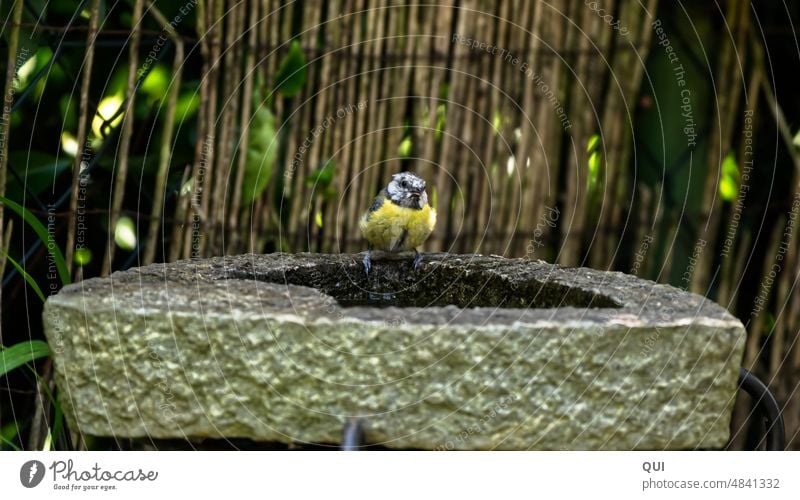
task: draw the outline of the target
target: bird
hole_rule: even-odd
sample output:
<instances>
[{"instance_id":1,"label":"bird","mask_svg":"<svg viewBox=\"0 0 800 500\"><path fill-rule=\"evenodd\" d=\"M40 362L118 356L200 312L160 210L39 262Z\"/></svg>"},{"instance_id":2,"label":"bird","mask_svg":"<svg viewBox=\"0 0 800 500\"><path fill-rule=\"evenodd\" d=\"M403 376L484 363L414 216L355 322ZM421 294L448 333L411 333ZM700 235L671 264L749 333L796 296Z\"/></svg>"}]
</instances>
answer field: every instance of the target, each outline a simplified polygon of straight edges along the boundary
<instances>
[{"instance_id":1,"label":"bird","mask_svg":"<svg viewBox=\"0 0 800 500\"><path fill-rule=\"evenodd\" d=\"M415 254L413 264L415 271L420 267L422 257L418 249L430 235L435 227L437 216L436 211L429 205L426 190L426 182L420 177L410 172L405 171L393 175L387 186L380 191L369 208L362 216L359 223L360 230L369 244L363 262L366 274L369 274L371 267L371 255L373 250L395 253L414 250Z\"/></svg>"}]
</instances>

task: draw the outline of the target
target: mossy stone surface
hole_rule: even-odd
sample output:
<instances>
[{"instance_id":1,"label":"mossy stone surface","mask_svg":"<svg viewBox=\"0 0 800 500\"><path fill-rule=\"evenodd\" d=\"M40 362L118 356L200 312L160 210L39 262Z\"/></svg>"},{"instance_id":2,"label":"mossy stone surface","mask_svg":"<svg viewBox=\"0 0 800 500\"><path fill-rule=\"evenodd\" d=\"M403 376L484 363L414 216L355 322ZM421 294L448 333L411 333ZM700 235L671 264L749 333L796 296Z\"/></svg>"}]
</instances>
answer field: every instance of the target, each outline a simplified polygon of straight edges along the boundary
<instances>
[{"instance_id":1,"label":"mossy stone surface","mask_svg":"<svg viewBox=\"0 0 800 500\"><path fill-rule=\"evenodd\" d=\"M542 262L493 256L426 254L421 269L414 272L408 255L375 260L369 277L364 274L360 255L272 254L237 256L151 265L73 284L47 300L44 314L45 332L53 351L62 406L70 424L89 435L164 438L233 438L302 443L338 443L344 421L351 416L363 417L369 442L392 448L455 449L673 449L720 448L726 445L745 336L741 323L719 306L699 296L620 273L564 268Z\"/></svg>"}]
</instances>

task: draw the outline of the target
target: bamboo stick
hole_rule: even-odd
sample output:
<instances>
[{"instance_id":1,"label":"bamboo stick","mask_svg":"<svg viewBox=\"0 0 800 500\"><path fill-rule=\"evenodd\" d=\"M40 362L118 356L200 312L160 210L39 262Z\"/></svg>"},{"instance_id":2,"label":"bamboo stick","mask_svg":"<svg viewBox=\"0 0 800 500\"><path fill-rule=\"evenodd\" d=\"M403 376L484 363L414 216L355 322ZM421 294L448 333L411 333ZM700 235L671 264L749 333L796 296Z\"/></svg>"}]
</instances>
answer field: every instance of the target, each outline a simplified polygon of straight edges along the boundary
<instances>
[{"instance_id":1,"label":"bamboo stick","mask_svg":"<svg viewBox=\"0 0 800 500\"><path fill-rule=\"evenodd\" d=\"M382 68L379 57L381 53L386 31L385 9L376 8L367 10L367 28L368 32L365 38L369 45L365 48L365 52L371 55L371 65L364 77L370 80L368 84L369 91L367 120L365 124L364 143L364 158L362 166L364 170L360 177L362 187L360 191L358 208L353 207L351 215L354 221L359 216L361 211L366 210L380 187L380 177L375 171L379 168L375 165L380 157L378 142L381 129L379 117L383 108L383 101L379 100L380 80L382 76Z\"/></svg>"},{"instance_id":2,"label":"bamboo stick","mask_svg":"<svg viewBox=\"0 0 800 500\"><path fill-rule=\"evenodd\" d=\"M17 77L19 36L23 2L19 1L15 3L11 12L11 25L8 36L8 42L7 63L4 86L4 103L7 107L14 98L14 81ZM10 137L10 115L4 111L0 124L0 129L3 139L0 143L0 195L5 196L5 191L9 141ZM0 203L0 241L3 245L3 253L0 268L0 281L4 273L11 231L10 221L6 234L4 236L5 224L4 204ZM0 342L2 339L2 328L0 324ZM0 305L2 302L2 292L0 288Z\"/></svg>"},{"instance_id":3,"label":"bamboo stick","mask_svg":"<svg viewBox=\"0 0 800 500\"><path fill-rule=\"evenodd\" d=\"M347 120L343 137L342 149L337 155L341 155L341 160L337 166L338 173L335 175L337 192L342 202L336 203L331 211L337 218L336 247L331 250L336 253L352 251L352 242L357 241L357 220L352 220L347 217L347 205L354 203L353 191L350 184L361 168L354 163L354 145L357 140L357 122L361 121L366 110L360 108L358 115ZM360 17L352 14L354 4L349 6L344 13L346 44L338 53L338 57L345 60L341 63L346 87L347 91L346 102L358 106L359 100L359 83L358 79L359 61L354 55L357 47L361 42L362 36L358 21Z\"/></svg>"},{"instance_id":4,"label":"bamboo stick","mask_svg":"<svg viewBox=\"0 0 800 500\"><path fill-rule=\"evenodd\" d=\"M13 231L13 219L10 219L5 227L4 233L2 233L3 239L0 243L1 248L0 261L0 278L1 280L3 271L7 262L9 252L11 243L11 238ZM2 324L0 327L0 345L6 345L3 336Z\"/></svg>"},{"instance_id":5,"label":"bamboo stick","mask_svg":"<svg viewBox=\"0 0 800 500\"><path fill-rule=\"evenodd\" d=\"M425 48L427 53L419 53L420 61L427 55L427 64L430 68L429 75L426 80L422 80L424 76L420 75L420 89L425 89L425 81L429 82L428 88L427 127L422 149L422 156L430 166L423 170L425 179L429 181L431 189L437 188L435 182L441 165L438 161L442 140L438 139L436 129L439 118L439 107L443 106L447 112L447 96L441 96L444 82L449 83L452 74L452 70L441 64L440 56L450 57L455 49L455 45L451 41L453 16L457 15L457 10L452 0L448 0L436 8L429 6L421 10L423 17L430 20L427 24L429 32L434 34L428 37L429 42Z\"/></svg>"},{"instance_id":6,"label":"bamboo stick","mask_svg":"<svg viewBox=\"0 0 800 500\"><path fill-rule=\"evenodd\" d=\"M164 198L166 194L165 189L171 153L176 104L181 82L182 68L184 61L184 50L183 41L169 22L151 1L148 1L148 9L151 14L166 30L175 47L172 76L165 107L164 124L160 148L158 170L154 188L154 201L151 210L147 237L142 261L145 265L153 263L158 239L158 230L163 214Z\"/></svg>"},{"instance_id":7,"label":"bamboo stick","mask_svg":"<svg viewBox=\"0 0 800 500\"><path fill-rule=\"evenodd\" d=\"M308 82L305 89L298 95L283 103L291 103L291 107L295 110L291 117L287 131L290 135L288 152L292 155L304 146L306 140L312 141L292 179L294 186L292 193L293 211L288 215L295 221L288 227L295 233L294 246L299 251L311 251L313 243L310 232L313 227L313 202L311 188L306 182L307 176L313 172L319 164L326 146L328 131L315 138L310 132L314 124L314 96L318 93L317 80L323 78L327 82L331 74L330 69L318 72L319 62L316 55L316 32L311 29L320 24L322 14L321 5L315 3L304 6L303 21L301 43L308 55L307 61L315 60L307 65ZM330 64L330 58L323 58L322 64ZM335 89L325 95L329 99ZM320 112L327 111L321 108Z\"/></svg>"},{"instance_id":8,"label":"bamboo stick","mask_svg":"<svg viewBox=\"0 0 800 500\"><path fill-rule=\"evenodd\" d=\"M231 174L231 163L233 136L238 114L241 62L240 56L241 48L239 41L245 30L240 20L245 17L242 11L243 0L228 0L227 10L219 20L221 27L226 21L226 27L224 31L225 46L222 52L222 70L220 74L223 102L216 122L220 124L220 129L213 178L209 203L209 222L208 247L211 255L220 255L224 253L225 228L224 224Z\"/></svg>"},{"instance_id":9,"label":"bamboo stick","mask_svg":"<svg viewBox=\"0 0 800 500\"><path fill-rule=\"evenodd\" d=\"M460 123L459 116L464 111L457 106L465 101L466 89L468 82L468 77L455 71L451 70L448 75L449 90L446 120L446 126L443 136L439 163L441 167L435 181L431 183L437 192L438 205L437 210L444 214L449 211L452 194L452 181L448 170L451 166L457 151L456 139L461 133L456 124ZM470 14L469 10L475 7L474 1L466 0L462 6L455 9L457 28L457 33L463 37L474 32L474 23L476 16ZM447 248L446 243L449 235L446 224L438 224L430 237L428 248L435 251ZM456 44L452 49L453 58L458 61L468 56L470 50L461 44Z\"/></svg>"},{"instance_id":10,"label":"bamboo stick","mask_svg":"<svg viewBox=\"0 0 800 500\"><path fill-rule=\"evenodd\" d=\"M281 214L276 210L279 206L281 211L285 211L288 206L285 202L285 195L291 192L291 187L287 188L284 183L281 192L274 186L268 186L262 202L257 202L257 206L261 211L252 213L257 214L253 225L261 247L268 241L268 234L279 234L276 246L282 251L288 251L292 249L291 241L286 238L280 219ZM264 80L267 91L271 91L271 79L276 73L281 63L281 53L280 49L286 46L285 42L291 38L292 10L296 5L292 3L287 3L282 0L271 0L271 12L275 12L270 17L273 24L268 30L271 52L268 59L270 72L266 76ZM265 102L272 105L278 126L282 125L284 102L274 94ZM278 140L283 140L279 135Z\"/></svg>"},{"instance_id":11,"label":"bamboo stick","mask_svg":"<svg viewBox=\"0 0 800 500\"><path fill-rule=\"evenodd\" d=\"M628 190L627 176L623 170L629 165L632 146L634 108L644 69L644 63L648 54L652 32L651 21L655 16L658 0L649 0L647 5L642 10L638 9L639 3L628 0L623 1L618 11L622 13L623 24L628 31L636 34L626 37L616 30L614 39L619 40L615 44L612 75L624 74L628 70L632 73L631 77L618 79L620 88L618 93L615 89L607 92L604 105L603 130L613 131L606 167L607 176L611 197L611 205L599 222L604 244L598 245L593 254L593 266L597 268L612 268L623 234L618 234L615 229L627 227L627 221L622 221L622 213L625 206L630 204L628 198L636 195L634 189ZM624 44L626 40L630 45L630 49Z\"/></svg>"},{"instance_id":12,"label":"bamboo stick","mask_svg":"<svg viewBox=\"0 0 800 500\"><path fill-rule=\"evenodd\" d=\"M390 175L387 163L390 154L394 155L396 151L390 151L388 139L391 133L390 126L396 125L394 122L396 113L395 102L393 98L394 74L392 67L395 63L385 57L387 53L394 53L397 43L397 26L393 14L397 11L389 4L381 13L385 27L380 51L382 55L380 67L380 78L379 82L380 94L375 100L379 109L375 131L373 135L375 149L371 164L372 166L366 174L375 192L386 184ZM396 148L396 144L391 147Z\"/></svg>"},{"instance_id":13,"label":"bamboo stick","mask_svg":"<svg viewBox=\"0 0 800 500\"><path fill-rule=\"evenodd\" d=\"M328 6L328 12L314 12L318 19L325 14L319 23L323 23L326 43L320 56L322 60L318 86L314 89L313 94L317 99L317 105L306 105L304 121L308 123L304 135L310 134L314 128L322 125L322 120L312 110L315 106L320 116L330 116L333 120L331 125L322 132L319 137L314 138L306 170L311 174L331 159L336 148L336 136L342 125L342 119L336 114L341 105L341 89L346 83L341 72L345 65L339 60L339 50L345 46L343 20L338 18L342 8L339 1L331 1ZM323 186L316 184L307 187L307 196L304 204L309 209L303 221L307 230L307 247L309 251L323 251L323 231L332 224L326 213L322 196ZM335 171L332 182L336 182L342 176ZM317 226L317 213L323 222L322 228ZM323 104L319 107L319 98Z\"/></svg>"},{"instance_id":14,"label":"bamboo stick","mask_svg":"<svg viewBox=\"0 0 800 500\"><path fill-rule=\"evenodd\" d=\"M253 114L252 110L254 87L254 81L256 77L256 49L259 39L259 28L265 23L259 17L259 0L250 0L249 12L247 17L252 22L247 27L247 45L245 49L244 74L243 90L241 98L242 103L241 124L239 137L236 170L232 188L232 196L227 225L227 232L229 236L229 247L232 253L240 253L243 247L242 242L246 240L240 232L240 227L242 186L247 159L251 122ZM243 211L249 213L249 209Z\"/></svg>"},{"instance_id":15,"label":"bamboo stick","mask_svg":"<svg viewBox=\"0 0 800 500\"><path fill-rule=\"evenodd\" d=\"M764 349L760 345L762 338L763 328L762 311L753 310L745 326L749 328L744 353L743 367L756 374L760 372L758 362ZM782 230L786 218L782 216L771 232L767 252L767 257L762 264L762 278L758 289L765 303L769 303L772 287L764 280L768 276L773 262L771 257L776 254ZM731 423L732 432L730 448L735 449L743 449L747 433L742 431L745 427L745 423L751 412L750 408L744 399L739 398L735 405Z\"/></svg>"},{"instance_id":16,"label":"bamboo stick","mask_svg":"<svg viewBox=\"0 0 800 500\"><path fill-rule=\"evenodd\" d=\"M722 160L730 149L732 140L733 125L738 121L734 119L741 90L739 79L739 64L744 65L744 60L734 64L734 58L745 58L745 52L736 50L736 46L744 43L742 25L747 22L750 5L749 1L733 0L728 3L725 22L737 31L738 37L731 43L722 42L720 50L720 54L715 74L716 90L715 94L718 119L714 123L711 132L708 136L708 153L707 164L709 168L706 177L702 206L703 213L707 218L701 229L701 237L706 240L709 248L715 248L720 221L722 201L719 196L718 190ZM692 280L690 291L701 293L711 286L708 282L712 271L713 252L703 252L699 257Z\"/></svg>"},{"instance_id":17,"label":"bamboo stick","mask_svg":"<svg viewBox=\"0 0 800 500\"><path fill-rule=\"evenodd\" d=\"M371 188L365 181L364 175L367 168L368 154L367 145L369 126L373 119L375 104L370 92L371 88L373 61L368 56L375 42L371 40L376 26L371 22L375 11L365 11L367 5L366 0L361 0L356 4L359 11L359 16L358 24L362 24L359 18L366 15L367 22L357 28L361 34L360 43L352 48L351 57L355 56L363 61L358 76L358 102L367 102L367 109L359 115L354 124L355 128L353 143L353 165L350 176L351 189L346 206L346 219L352 223L351 235L357 243L356 249L361 250L362 238L358 230L356 222L360 216L360 211L365 210L376 193L371 193Z\"/></svg>"},{"instance_id":18,"label":"bamboo stick","mask_svg":"<svg viewBox=\"0 0 800 500\"><path fill-rule=\"evenodd\" d=\"M520 185L523 194L520 200L520 208L519 221L513 235L506 235L511 245L508 252L512 255L526 255L530 242L527 233L533 233L536 225L534 219L535 205L542 203L536 198L535 171L543 155L536 156L542 150L533 146L539 142L537 132L532 119L536 86L531 80L527 73L533 74L539 61L539 52L541 45L541 36L539 23L543 6L541 2L525 2L519 21L520 25L512 25L511 30L518 32L520 37L519 46L521 62L515 80L519 89L513 96L514 106L509 106L508 97L503 99L501 116L510 120L503 127L486 160L487 169L511 152L517 157ZM478 226L485 227L488 222L490 208L487 201L494 203L490 184L499 182L499 177L487 171L487 188L482 192L480 204L481 208ZM513 12L509 11L503 14L503 19L514 19ZM496 68L493 81L501 81ZM527 66L522 72L522 64ZM519 131L518 140L515 134Z\"/></svg>"},{"instance_id":19,"label":"bamboo stick","mask_svg":"<svg viewBox=\"0 0 800 500\"><path fill-rule=\"evenodd\" d=\"M448 163L448 186L451 192L443 201L447 202L447 217L442 219L445 240L441 249L445 251L462 252L467 237L460 234L468 214L465 197L469 196L469 185L477 164L476 157L481 149L479 145L480 132L476 130L476 123L481 117L481 103L477 101L484 92L487 84L480 81L482 59L488 55L477 52L471 54L466 63L466 73L458 75L465 80L464 87L465 93L458 105L458 111L463 115L459 122L461 129L454 130L456 142L454 144L453 157L442 157L442 164ZM468 11L464 13L475 18L474 31L475 39L489 43L493 40L492 29L496 23L496 19L483 12L480 0L469 6L478 12Z\"/></svg>"},{"instance_id":20,"label":"bamboo stick","mask_svg":"<svg viewBox=\"0 0 800 500\"><path fill-rule=\"evenodd\" d=\"M196 9L196 30L200 45L203 62L202 66L199 92L200 98L197 119L197 139L195 144L191 174L188 181L191 188L188 193L179 193L179 205L175 213L180 217L173 226L169 262L175 261L182 256L190 257L193 252L194 231L199 229L202 215L200 211L202 192L204 188L203 183L198 179L201 175L205 179L210 173L206 171L207 163L207 158L213 149L213 139L209 137L207 130L207 118L210 95L210 84L208 76L211 64L210 39L208 28L206 0L199 0ZM184 188L183 183L179 189Z\"/></svg>"},{"instance_id":21,"label":"bamboo stick","mask_svg":"<svg viewBox=\"0 0 800 500\"><path fill-rule=\"evenodd\" d=\"M343 15L335 22L339 25L335 35L340 41L334 45L336 49L334 55L338 72L336 79L336 86L338 95L336 109L345 109L346 117L337 120L333 133L333 143L328 155L335 164L335 170L331 185L337 197L320 205L324 209L323 216L324 226L318 230L325 237L319 244L320 251L333 252L341 252L347 246L342 241L351 225L356 223L343 216L342 204L351 203L351 197L345 195L350 179L353 122L361 118L359 114L364 112L358 110L356 96L358 83L351 76L355 74L357 62L348 56L351 45L359 37L353 26L355 16ZM340 11L344 15L345 6L340 6Z\"/></svg>"},{"instance_id":22,"label":"bamboo stick","mask_svg":"<svg viewBox=\"0 0 800 500\"><path fill-rule=\"evenodd\" d=\"M537 130L541 135L541 148L542 160L535 163L531 183L538 188L534 191L537 200L533 216L537 226L543 230L541 237L545 241L550 241L552 245L553 260L557 262L561 249L556 249L558 240L557 229L542 222L546 211L549 218L558 217L558 227L570 222L564 217L561 196L563 188L559 186L559 175L568 160L562 153L562 145L567 136L568 123L563 123L561 118L557 116L552 104L546 100L546 94L542 89L534 88L534 108L538 110L535 120ZM566 67L559 55L572 44L570 38L572 31L564 20L562 12L550 8L542 10L541 32L550 47L536 56L543 62L535 70L557 95L566 113L568 103L566 102L567 90L562 74ZM565 4L567 2L558 2L553 5Z\"/></svg>"},{"instance_id":23,"label":"bamboo stick","mask_svg":"<svg viewBox=\"0 0 800 500\"><path fill-rule=\"evenodd\" d=\"M126 97L125 105L126 109L123 118L116 175L115 176L109 221L108 235L105 255L102 267L101 276L109 276L112 267L115 248L114 237L115 230L124 199L125 189L129 159L130 144L133 131L134 119L135 89L137 76L138 52L141 35L141 22L143 7L143 0L135 0L131 22L132 32L130 39Z\"/></svg>"},{"instance_id":24,"label":"bamboo stick","mask_svg":"<svg viewBox=\"0 0 800 500\"><path fill-rule=\"evenodd\" d=\"M193 232L192 238L186 239L189 246L185 247L185 258L208 256L213 249L209 246L213 241L215 231L211 209L211 203L214 196L214 183L217 178L220 167L217 157L217 153L220 148L220 142L219 131L224 134L224 130L218 131L219 116L218 111L219 103L220 71L221 55L223 47L225 0L208 0L208 8L206 12L206 21L211 39L210 43L208 72L205 76L209 81L209 96L207 104L206 125L206 139L210 145L205 156L205 175L201 186L199 176L196 180L200 189L200 208L194 207L200 223L196 227L190 226L186 228Z\"/></svg>"},{"instance_id":25,"label":"bamboo stick","mask_svg":"<svg viewBox=\"0 0 800 500\"><path fill-rule=\"evenodd\" d=\"M89 117L89 93L93 66L95 45L99 22L100 0L93 0L90 10L89 28L87 32L87 43L83 65L80 93L78 125L76 141L80 148L85 148L86 142ZM67 238L65 252L65 258L69 273L72 275L74 250L76 236L77 216L78 195L80 187L81 163L84 159L80 149L73 160L72 179L69 206L69 214L67 226ZM0 189L5 189L5 180L0 177ZM0 170L0 176L5 176L5 165ZM0 227L2 227L2 206L0 206ZM19 9L24 2L19 2ZM9 64L9 68L14 67Z\"/></svg>"},{"instance_id":26,"label":"bamboo stick","mask_svg":"<svg viewBox=\"0 0 800 500\"><path fill-rule=\"evenodd\" d=\"M743 272L744 255L753 253L744 250L750 248L751 233L747 231L746 238L738 246L735 238L729 252L737 256L735 265L730 263L730 257L723 254L723 268L717 300L720 304L730 303L729 310L735 314L735 299L744 278ZM758 116L755 112L758 108L759 98L763 74L760 68L753 68L747 89L751 90L747 97L746 114L752 115L754 123ZM730 225L737 204L744 203L749 190L749 186L745 189L739 189L736 204L731 204L728 215L728 225ZM738 157L745 161L747 157L745 153L745 145L742 140ZM734 251L737 247L743 250L738 252Z\"/></svg>"}]
</instances>

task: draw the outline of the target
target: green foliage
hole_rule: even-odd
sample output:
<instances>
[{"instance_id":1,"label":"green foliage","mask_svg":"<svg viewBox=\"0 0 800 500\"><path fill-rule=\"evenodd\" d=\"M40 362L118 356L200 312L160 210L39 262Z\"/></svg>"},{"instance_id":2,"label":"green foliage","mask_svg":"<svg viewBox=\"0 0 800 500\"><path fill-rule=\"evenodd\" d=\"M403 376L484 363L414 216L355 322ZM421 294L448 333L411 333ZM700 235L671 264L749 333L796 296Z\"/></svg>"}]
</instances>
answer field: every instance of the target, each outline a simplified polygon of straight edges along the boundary
<instances>
[{"instance_id":1,"label":"green foliage","mask_svg":"<svg viewBox=\"0 0 800 500\"><path fill-rule=\"evenodd\" d=\"M109 95L100 100L98 105L96 114L92 120L92 130L96 137L104 137L110 135L112 129L117 127L121 122L124 114L120 112L125 102L122 92L117 94Z\"/></svg>"},{"instance_id":2,"label":"green foliage","mask_svg":"<svg viewBox=\"0 0 800 500\"><path fill-rule=\"evenodd\" d=\"M243 204L250 204L262 194L272 177L278 150L278 145L275 115L265 106L259 106L253 116L249 131L248 142L249 146L246 155L242 192Z\"/></svg>"},{"instance_id":3,"label":"green foliage","mask_svg":"<svg viewBox=\"0 0 800 500\"><path fill-rule=\"evenodd\" d=\"M19 432L17 422L12 421L0 427L0 442L5 445L15 450L15 451L19 451L19 447L15 446L13 442Z\"/></svg>"},{"instance_id":4,"label":"green foliage","mask_svg":"<svg viewBox=\"0 0 800 500\"><path fill-rule=\"evenodd\" d=\"M17 170L21 177L25 178L25 186L17 180L15 176L9 175L7 180L6 193L7 197L18 202L23 202L25 187L33 194L40 194L48 188L52 188L55 180L71 164L71 159L63 154L57 158L50 154L37 151L27 151L21 150L10 152L8 156L9 161Z\"/></svg>"},{"instance_id":5,"label":"green foliage","mask_svg":"<svg viewBox=\"0 0 800 500\"><path fill-rule=\"evenodd\" d=\"M126 251L131 251L136 248L137 240L135 224L131 218L127 216L123 216L118 219L115 229L114 238L117 246Z\"/></svg>"},{"instance_id":6,"label":"green foliage","mask_svg":"<svg viewBox=\"0 0 800 500\"><path fill-rule=\"evenodd\" d=\"M290 44L288 53L282 62L274 78L274 89L286 97L292 97L298 93L306 83L307 75L306 60L299 41L295 40Z\"/></svg>"},{"instance_id":7,"label":"green foliage","mask_svg":"<svg viewBox=\"0 0 800 500\"><path fill-rule=\"evenodd\" d=\"M53 257L58 273L63 285L70 284L70 278L64 257L57 245L52 241L47 230L36 217L25 208L13 201L0 195L0 202L15 212L29 224L43 243L48 252Z\"/></svg>"},{"instance_id":8,"label":"green foliage","mask_svg":"<svg viewBox=\"0 0 800 500\"><path fill-rule=\"evenodd\" d=\"M323 165L307 176L305 180L308 185L327 187L332 181L335 168L335 165L332 159L328 159Z\"/></svg>"},{"instance_id":9,"label":"green foliage","mask_svg":"<svg viewBox=\"0 0 800 500\"><path fill-rule=\"evenodd\" d=\"M773 332L776 325L776 320L774 316L771 312L767 311L764 315L763 322L764 326L762 331L763 331L765 335L769 335Z\"/></svg>"},{"instance_id":10,"label":"green foliage","mask_svg":"<svg viewBox=\"0 0 800 500\"><path fill-rule=\"evenodd\" d=\"M593 151L590 155L588 161L589 178L589 182L590 186L596 186L599 175L601 166L601 157L599 151Z\"/></svg>"},{"instance_id":11,"label":"green foliage","mask_svg":"<svg viewBox=\"0 0 800 500\"><path fill-rule=\"evenodd\" d=\"M587 182L587 189L590 195L597 189L601 176L602 158L599 146L600 144L600 135L594 134L588 139L586 151L589 155L587 165L588 169Z\"/></svg>"},{"instance_id":12,"label":"green foliage","mask_svg":"<svg viewBox=\"0 0 800 500\"><path fill-rule=\"evenodd\" d=\"M307 185L314 187L314 195L322 197L323 201L328 201L337 197L337 193L332 184L335 171L335 164L332 159L328 159L318 168L306 177L305 181ZM317 226L322 227L321 213Z\"/></svg>"},{"instance_id":13,"label":"green foliage","mask_svg":"<svg viewBox=\"0 0 800 500\"><path fill-rule=\"evenodd\" d=\"M503 121L502 116L499 110L496 110L493 117L492 123L494 135L499 135L502 130Z\"/></svg>"},{"instance_id":14,"label":"green foliage","mask_svg":"<svg viewBox=\"0 0 800 500\"><path fill-rule=\"evenodd\" d=\"M200 102L199 95L195 85L195 87L180 94L176 103L175 112L176 122L179 124L195 115L198 109ZM160 116L164 115L163 112Z\"/></svg>"},{"instance_id":15,"label":"green foliage","mask_svg":"<svg viewBox=\"0 0 800 500\"><path fill-rule=\"evenodd\" d=\"M59 100L59 107L63 123L64 133L68 133L68 130L76 128L77 124L77 117L79 104L78 99L70 94L64 94Z\"/></svg>"},{"instance_id":16,"label":"green foliage","mask_svg":"<svg viewBox=\"0 0 800 500\"><path fill-rule=\"evenodd\" d=\"M435 136L436 140L440 140L442 136L446 121L446 105L441 104L437 106L437 118L435 130Z\"/></svg>"},{"instance_id":17,"label":"green foliage","mask_svg":"<svg viewBox=\"0 0 800 500\"><path fill-rule=\"evenodd\" d=\"M0 377L22 365L40 358L50 356L50 351L46 342L39 340L31 340L16 344L10 347L0 349Z\"/></svg>"},{"instance_id":18,"label":"green foliage","mask_svg":"<svg viewBox=\"0 0 800 500\"><path fill-rule=\"evenodd\" d=\"M155 64L150 70L140 85L140 93L145 95L150 102L157 102L165 98L167 94L169 85L171 78L170 72L164 64Z\"/></svg>"},{"instance_id":19,"label":"green foliage","mask_svg":"<svg viewBox=\"0 0 800 500\"><path fill-rule=\"evenodd\" d=\"M599 145L600 137L598 134L595 134L591 136L587 142L587 147L586 149L587 153L591 153L591 152L596 150L598 145Z\"/></svg>"},{"instance_id":20,"label":"green foliage","mask_svg":"<svg viewBox=\"0 0 800 500\"><path fill-rule=\"evenodd\" d=\"M13 85L16 91L19 92L28 87L31 82L32 77L37 74L46 67L53 55L52 49L45 46L37 49L32 53L25 63L21 65L18 71L16 80ZM35 101L39 102L44 91L47 77L38 79L32 95ZM24 38L21 45L26 46ZM27 44L29 48L31 44Z\"/></svg>"},{"instance_id":21,"label":"green foliage","mask_svg":"<svg viewBox=\"0 0 800 500\"><path fill-rule=\"evenodd\" d=\"M733 201L738 194L739 189L740 175L739 168L733 153L731 152L723 159L721 176L719 186L719 191L721 196L724 201Z\"/></svg>"},{"instance_id":22,"label":"green foliage","mask_svg":"<svg viewBox=\"0 0 800 500\"><path fill-rule=\"evenodd\" d=\"M413 150L413 142L411 137L407 135L401 142L398 147L397 154L402 158L406 158L410 157Z\"/></svg>"},{"instance_id":23,"label":"green foliage","mask_svg":"<svg viewBox=\"0 0 800 500\"><path fill-rule=\"evenodd\" d=\"M23 267L12 258L8 255L5 255L6 259L12 264L28 283L34 291L40 298L44 303L45 297L35 280L27 273ZM1 251L0 255L2 255Z\"/></svg>"}]
</instances>

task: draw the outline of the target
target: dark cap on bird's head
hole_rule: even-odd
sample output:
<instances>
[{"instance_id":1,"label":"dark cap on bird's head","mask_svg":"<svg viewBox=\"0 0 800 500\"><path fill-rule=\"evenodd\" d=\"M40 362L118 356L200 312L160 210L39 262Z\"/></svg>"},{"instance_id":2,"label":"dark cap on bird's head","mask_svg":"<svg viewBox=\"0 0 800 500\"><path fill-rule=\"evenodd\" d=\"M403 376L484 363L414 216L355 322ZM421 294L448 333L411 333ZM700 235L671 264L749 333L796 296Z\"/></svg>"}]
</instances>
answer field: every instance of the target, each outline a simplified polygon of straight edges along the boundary
<instances>
[{"instance_id":1,"label":"dark cap on bird's head","mask_svg":"<svg viewBox=\"0 0 800 500\"><path fill-rule=\"evenodd\" d=\"M421 208L428 204L427 194L425 193L426 183L421 177L409 172L401 172L394 175L386 188L388 196L392 202L398 205L409 208Z\"/></svg>"}]
</instances>

